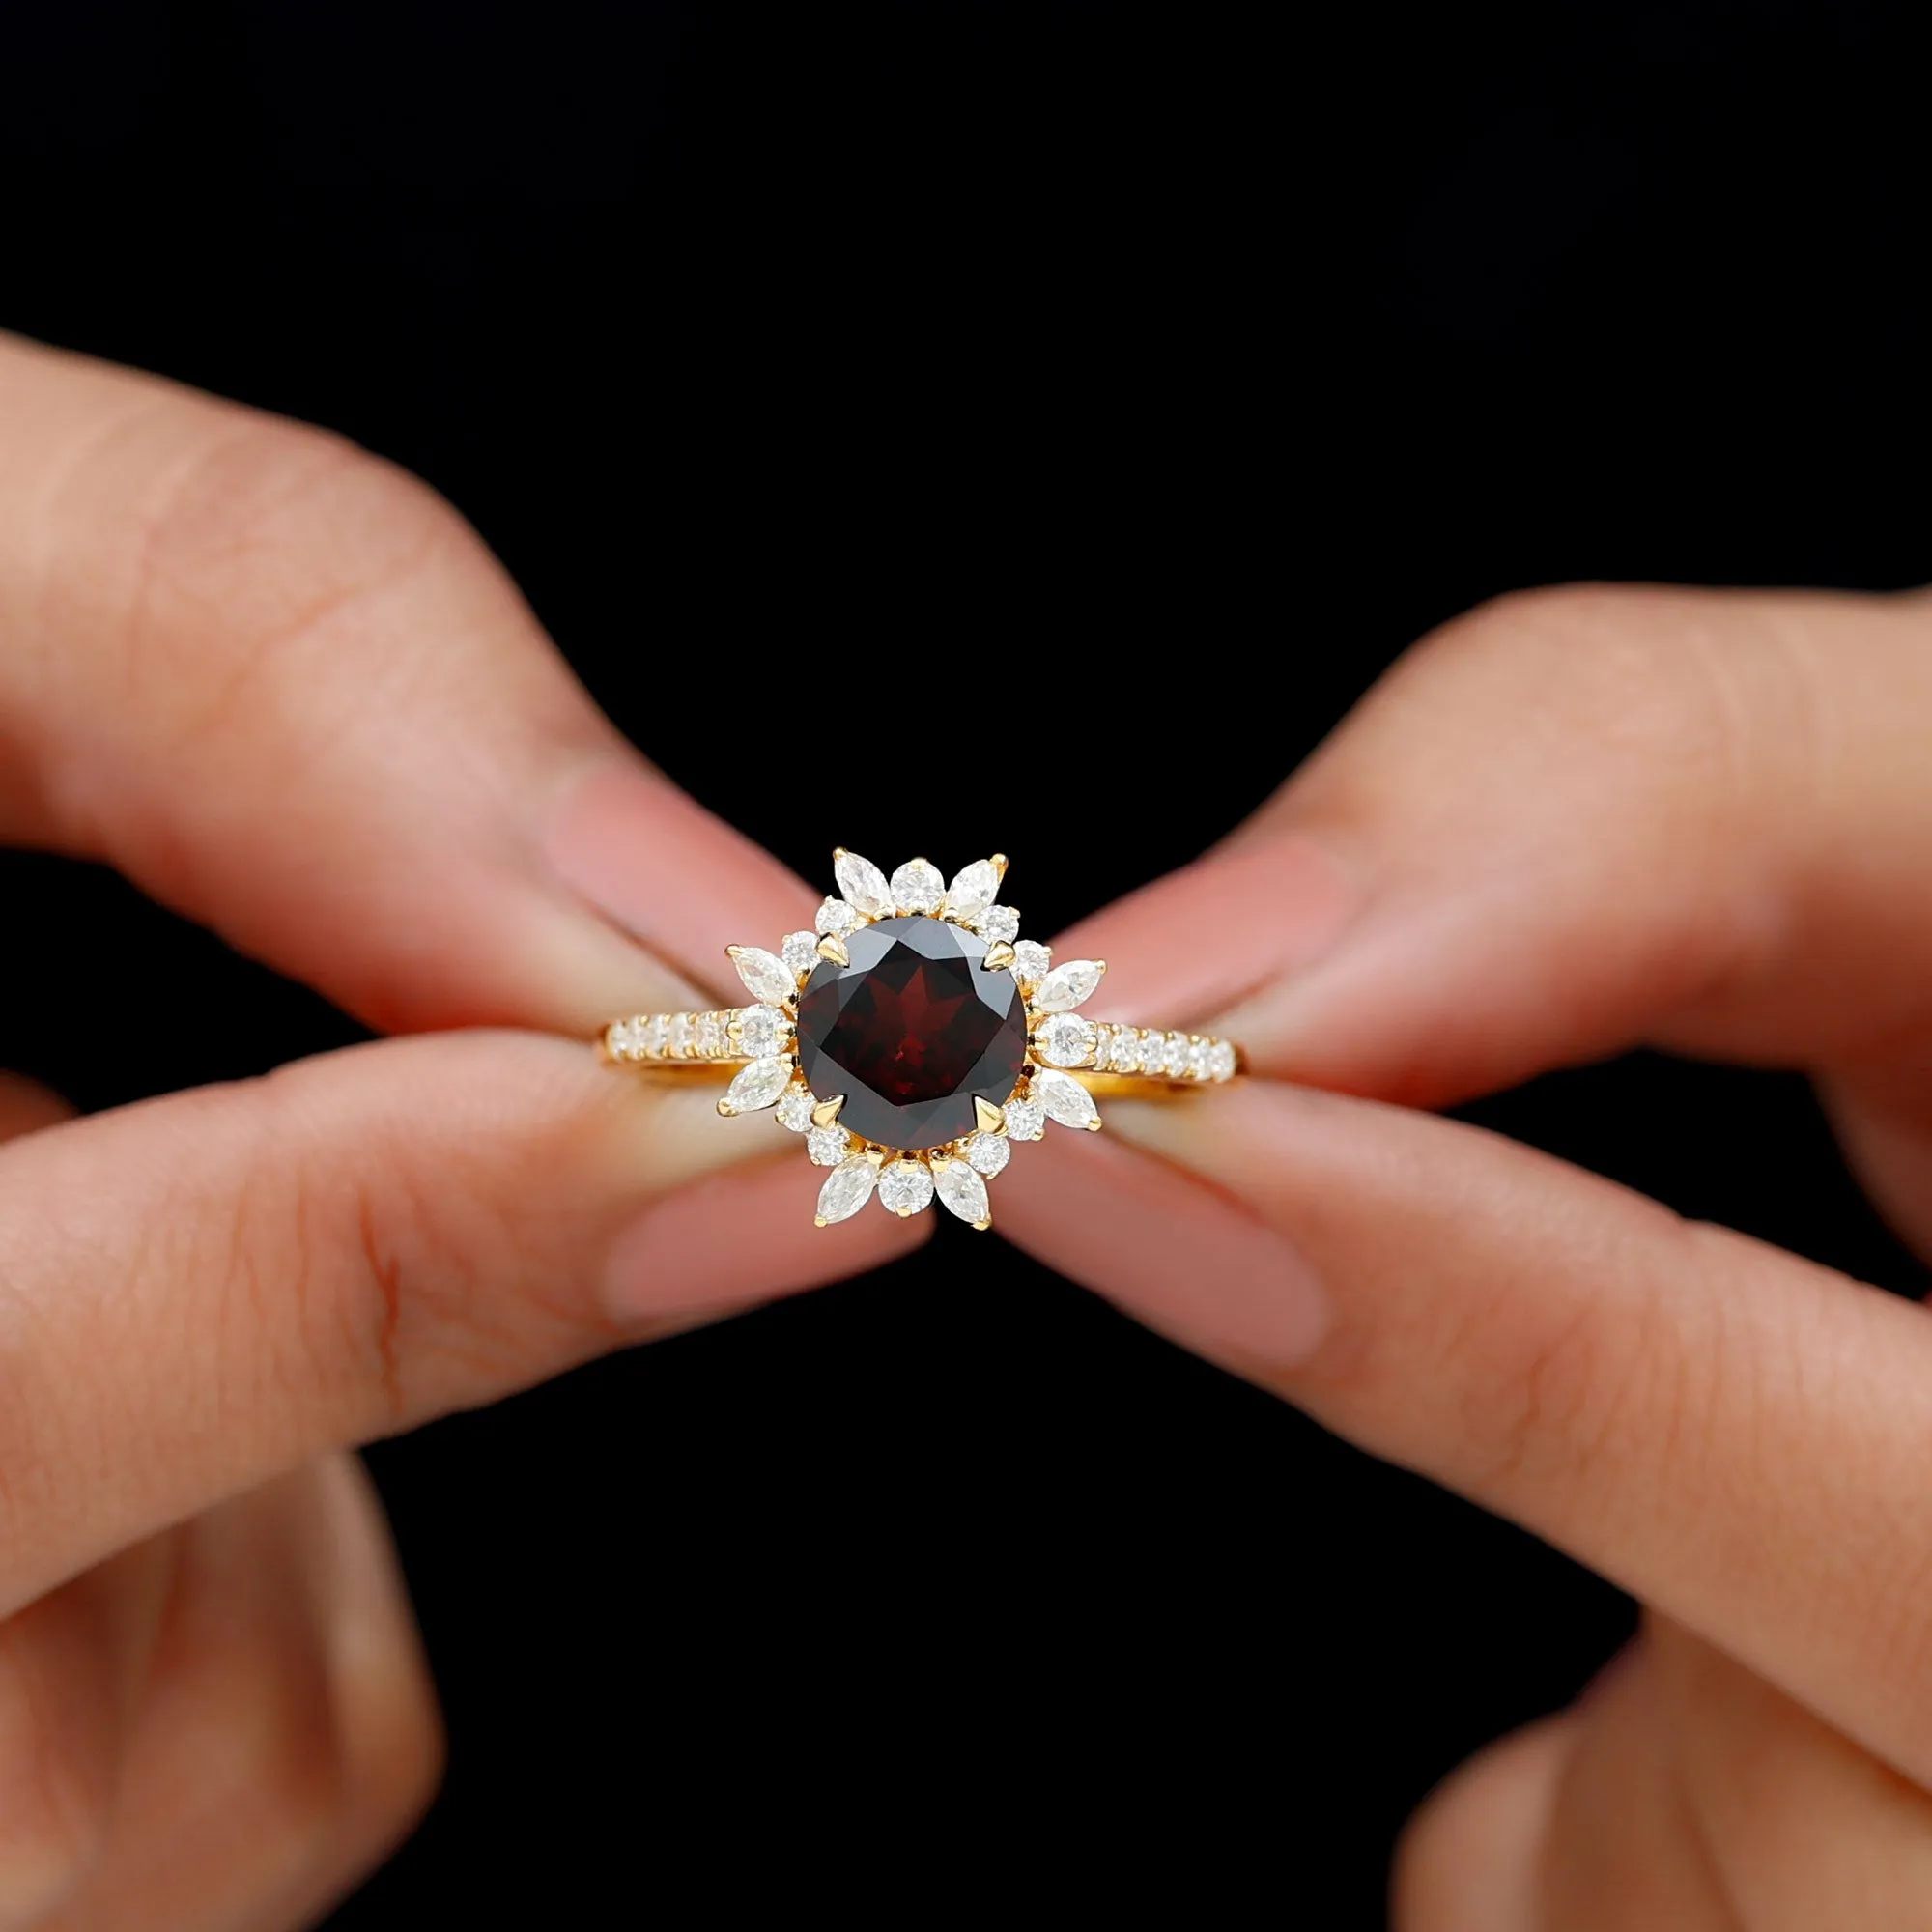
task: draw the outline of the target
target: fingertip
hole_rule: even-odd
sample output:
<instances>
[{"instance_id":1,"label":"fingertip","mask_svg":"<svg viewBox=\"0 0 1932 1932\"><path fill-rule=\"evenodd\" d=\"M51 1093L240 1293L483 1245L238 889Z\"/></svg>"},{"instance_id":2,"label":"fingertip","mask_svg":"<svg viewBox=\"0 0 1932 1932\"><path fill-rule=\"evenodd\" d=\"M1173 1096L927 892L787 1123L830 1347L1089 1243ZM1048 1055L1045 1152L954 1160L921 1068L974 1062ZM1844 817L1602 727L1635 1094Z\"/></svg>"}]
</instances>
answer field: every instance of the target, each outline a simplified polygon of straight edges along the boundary
<instances>
[{"instance_id":1,"label":"fingertip","mask_svg":"<svg viewBox=\"0 0 1932 1932\"><path fill-rule=\"evenodd\" d=\"M1214 853L1159 879L1072 928L1054 943L1057 957L1105 957L1110 963L1104 991L1107 1008L1142 1024L1173 1025L1207 1020L1314 963L1340 941L1363 896L1353 876L1327 844L1307 834L1287 831L1256 843Z\"/></svg>"},{"instance_id":2,"label":"fingertip","mask_svg":"<svg viewBox=\"0 0 1932 1932\"><path fill-rule=\"evenodd\" d=\"M566 788L543 835L549 863L569 887L623 930L669 960L716 996L741 997L723 966L725 945L734 942L773 946L787 932L810 927L814 901L808 888L776 860L638 761L594 766Z\"/></svg>"},{"instance_id":3,"label":"fingertip","mask_svg":"<svg viewBox=\"0 0 1932 1932\"><path fill-rule=\"evenodd\" d=\"M795 1153L695 1180L652 1202L618 1236L606 1262L603 1299L612 1319L624 1327L723 1312L814 1288L885 1264L918 1249L931 1236L931 1213L907 1219L870 1210L822 1229L813 1224L814 1173Z\"/></svg>"},{"instance_id":4,"label":"fingertip","mask_svg":"<svg viewBox=\"0 0 1932 1932\"><path fill-rule=\"evenodd\" d=\"M1328 1295L1304 1258L1248 1206L1211 1181L1105 1134L1056 1134L1009 1167L999 1183L1001 1226L1051 1266L1113 1299L1153 1328L1246 1375L1264 1379L1306 1359L1318 1348L1329 1325ZM1108 1108L1108 1124L1131 1109L1117 1104Z\"/></svg>"}]
</instances>

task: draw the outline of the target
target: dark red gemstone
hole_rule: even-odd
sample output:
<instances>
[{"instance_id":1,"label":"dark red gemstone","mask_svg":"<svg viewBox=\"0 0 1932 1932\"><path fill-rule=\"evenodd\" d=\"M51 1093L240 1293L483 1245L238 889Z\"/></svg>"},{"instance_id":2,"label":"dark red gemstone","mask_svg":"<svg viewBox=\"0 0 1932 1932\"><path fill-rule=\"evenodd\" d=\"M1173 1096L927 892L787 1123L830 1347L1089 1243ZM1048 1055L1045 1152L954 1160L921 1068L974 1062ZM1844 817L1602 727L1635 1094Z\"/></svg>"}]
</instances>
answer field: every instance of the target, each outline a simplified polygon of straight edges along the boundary
<instances>
[{"instance_id":1,"label":"dark red gemstone","mask_svg":"<svg viewBox=\"0 0 1932 1932\"><path fill-rule=\"evenodd\" d=\"M814 1094L846 1096L838 1123L867 1141L902 1151L934 1147L976 1131L976 1097L1004 1105L1016 1084L1027 1051L1027 1015L1018 984L1010 971L984 968L985 942L962 928L932 918L896 916L848 934L849 965L828 962L813 970L797 1008L800 1066Z\"/></svg>"}]
</instances>

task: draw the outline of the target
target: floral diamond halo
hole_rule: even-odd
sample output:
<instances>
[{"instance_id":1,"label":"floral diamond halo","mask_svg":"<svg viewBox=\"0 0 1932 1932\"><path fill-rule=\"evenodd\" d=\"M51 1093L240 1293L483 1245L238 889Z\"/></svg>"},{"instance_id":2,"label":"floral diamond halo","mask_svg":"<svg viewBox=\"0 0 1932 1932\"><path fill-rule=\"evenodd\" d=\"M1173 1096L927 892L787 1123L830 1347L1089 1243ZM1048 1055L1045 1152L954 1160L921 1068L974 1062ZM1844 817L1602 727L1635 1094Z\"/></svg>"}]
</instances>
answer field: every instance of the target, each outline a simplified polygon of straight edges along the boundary
<instances>
[{"instance_id":1,"label":"floral diamond halo","mask_svg":"<svg viewBox=\"0 0 1932 1932\"><path fill-rule=\"evenodd\" d=\"M811 1161L829 1170L818 1196L816 1221L822 1227L854 1217L874 1195L888 1210L908 1218L938 1200L955 1216L981 1230L991 1225L987 1182L1007 1167L1014 1142L1042 1139L1047 1123L1092 1132L1102 1124L1092 1092L1070 1069L1131 1074L1180 1084L1226 1080L1236 1070L1234 1047L1219 1040L1091 1021L1077 1011L1099 987L1106 963L1082 958L1054 965L1047 946L1019 938L1019 914L997 900L1007 865L1003 856L974 861L949 880L923 858L902 865L889 877L867 858L839 849L835 860L838 895L820 904L812 930L789 933L776 951L735 945L727 951L755 1005L726 1014L645 1017L613 1025L604 1042L612 1060L742 1059L718 1109L727 1117L766 1110L804 1139Z\"/></svg>"}]
</instances>

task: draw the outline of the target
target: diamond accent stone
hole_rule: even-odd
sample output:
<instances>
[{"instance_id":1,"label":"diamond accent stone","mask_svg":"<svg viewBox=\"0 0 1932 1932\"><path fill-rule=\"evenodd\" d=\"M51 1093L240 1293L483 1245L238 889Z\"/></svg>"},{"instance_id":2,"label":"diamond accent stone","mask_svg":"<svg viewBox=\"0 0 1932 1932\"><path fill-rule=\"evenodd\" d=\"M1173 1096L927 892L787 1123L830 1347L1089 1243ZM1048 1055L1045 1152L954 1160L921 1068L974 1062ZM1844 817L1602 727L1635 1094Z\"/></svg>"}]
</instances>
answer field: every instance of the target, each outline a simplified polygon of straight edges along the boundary
<instances>
[{"instance_id":1,"label":"diamond accent stone","mask_svg":"<svg viewBox=\"0 0 1932 1932\"><path fill-rule=\"evenodd\" d=\"M661 1056L665 1049L668 1025L667 1015L657 1014L634 1023L634 1039L638 1053L651 1057Z\"/></svg>"},{"instance_id":2,"label":"diamond accent stone","mask_svg":"<svg viewBox=\"0 0 1932 1932\"><path fill-rule=\"evenodd\" d=\"M765 1057L785 1050L788 1045L789 1029L782 1015L773 1007L763 1005L741 1009L737 1015L741 1050L749 1056Z\"/></svg>"},{"instance_id":3,"label":"diamond accent stone","mask_svg":"<svg viewBox=\"0 0 1932 1932\"><path fill-rule=\"evenodd\" d=\"M1037 1141L1042 1138L1045 1120L1045 1111L1037 1100L1031 1098L1014 1098L1005 1105L1006 1139L1016 1141Z\"/></svg>"},{"instance_id":4,"label":"diamond accent stone","mask_svg":"<svg viewBox=\"0 0 1932 1932\"><path fill-rule=\"evenodd\" d=\"M1061 1013L1048 1018L1039 1028L1035 1037L1038 1054L1051 1065L1065 1067L1083 1065L1090 1062L1095 1042L1094 1024L1074 1014Z\"/></svg>"},{"instance_id":5,"label":"diamond accent stone","mask_svg":"<svg viewBox=\"0 0 1932 1932\"><path fill-rule=\"evenodd\" d=\"M973 922L974 928L990 943L1012 942L1019 931L1019 915L1014 908L1002 905L993 905Z\"/></svg>"},{"instance_id":6,"label":"diamond accent stone","mask_svg":"<svg viewBox=\"0 0 1932 1932\"><path fill-rule=\"evenodd\" d=\"M818 961L817 948L818 933L798 931L787 935L781 943L781 957L796 978L814 969Z\"/></svg>"},{"instance_id":7,"label":"diamond accent stone","mask_svg":"<svg viewBox=\"0 0 1932 1932\"><path fill-rule=\"evenodd\" d=\"M1027 1057L1026 1017L1020 990L1010 974L984 969L985 942L955 925L921 915L884 919L848 936L849 963L821 962L798 1001L798 1057L807 1083L817 1093L846 1096L841 1124L875 1145L908 1151L943 1145L977 1129L976 1099L1001 1105L1012 1091Z\"/></svg>"},{"instance_id":8,"label":"diamond accent stone","mask_svg":"<svg viewBox=\"0 0 1932 1932\"><path fill-rule=\"evenodd\" d=\"M1227 1040L1216 1040L1210 1047L1208 1057L1208 1076L1217 1083L1233 1078L1237 1069L1237 1059L1235 1047Z\"/></svg>"},{"instance_id":9,"label":"diamond accent stone","mask_svg":"<svg viewBox=\"0 0 1932 1932\"><path fill-rule=\"evenodd\" d=\"M946 910L951 917L962 923L973 922L991 904L1000 885L1000 873L989 860L977 860L954 876L947 892Z\"/></svg>"},{"instance_id":10,"label":"diamond accent stone","mask_svg":"<svg viewBox=\"0 0 1932 1932\"><path fill-rule=\"evenodd\" d=\"M997 1176L1009 1161L1011 1151L1008 1138L1001 1133L980 1132L969 1137L961 1145L961 1153L966 1163L980 1175L988 1177Z\"/></svg>"},{"instance_id":11,"label":"diamond accent stone","mask_svg":"<svg viewBox=\"0 0 1932 1932\"><path fill-rule=\"evenodd\" d=\"M727 1089L724 1097L726 1104L736 1113L748 1113L771 1106L785 1090L790 1081L793 1066L788 1057L776 1056L752 1062L739 1070Z\"/></svg>"},{"instance_id":12,"label":"diamond accent stone","mask_svg":"<svg viewBox=\"0 0 1932 1932\"><path fill-rule=\"evenodd\" d=\"M815 927L818 934L842 937L866 923L865 916L844 900L837 897L827 897L821 904L815 916Z\"/></svg>"},{"instance_id":13,"label":"diamond accent stone","mask_svg":"<svg viewBox=\"0 0 1932 1932\"><path fill-rule=\"evenodd\" d=\"M1190 1080L1203 1081L1208 1077L1208 1042L1201 1039L1191 1039L1188 1046L1186 1072Z\"/></svg>"},{"instance_id":14,"label":"diamond accent stone","mask_svg":"<svg viewBox=\"0 0 1932 1932\"><path fill-rule=\"evenodd\" d=\"M667 1054L681 1055L689 1051L694 1039L693 1021L690 1015L679 1014L668 1016L664 1049Z\"/></svg>"},{"instance_id":15,"label":"diamond accent stone","mask_svg":"<svg viewBox=\"0 0 1932 1932\"><path fill-rule=\"evenodd\" d=\"M722 1053L726 1042L724 1021L721 1015L707 1012L696 1019L694 1035L694 1050L701 1057L717 1057Z\"/></svg>"},{"instance_id":16,"label":"diamond accent stone","mask_svg":"<svg viewBox=\"0 0 1932 1932\"><path fill-rule=\"evenodd\" d=\"M1052 1121L1072 1128L1091 1130L1099 1124L1099 1113L1086 1086L1065 1073L1042 1069L1036 1073L1033 1083L1033 1093Z\"/></svg>"},{"instance_id":17,"label":"diamond accent stone","mask_svg":"<svg viewBox=\"0 0 1932 1932\"><path fill-rule=\"evenodd\" d=\"M740 978L754 999L780 1006L792 998L797 989L795 973L777 955L762 948L746 947L733 950L733 962Z\"/></svg>"},{"instance_id":18,"label":"diamond accent stone","mask_svg":"<svg viewBox=\"0 0 1932 1932\"><path fill-rule=\"evenodd\" d=\"M796 1133L807 1133L812 1129L811 1111L816 1102L809 1088L794 1084L789 1087L777 1104L776 1117L784 1127Z\"/></svg>"},{"instance_id":19,"label":"diamond accent stone","mask_svg":"<svg viewBox=\"0 0 1932 1932\"><path fill-rule=\"evenodd\" d=\"M836 1167L846 1158L851 1149L851 1136L843 1128L811 1126L807 1135L807 1148L810 1160L817 1166Z\"/></svg>"},{"instance_id":20,"label":"diamond accent stone","mask_svg":"<svg viewBox=\"0 0 1932 1932\"><path fill-rule=\"evenodd\" d=\"M1163 1074L1165 1060L1165 1035L1160 1029L1147 1029L1140 1033L1140 1058L1144 1073L1151 1077L1159 1078Z\"/></svg>"},{"instance_id":21,"label":"diamond accent stone","mask_svg":"<svg viewBox=\"0 0 1932 1932\"><path fill-rule=\"evenodd\" d=\"M837 860L835 869L839 891L848 903L867 918L874 920L890 916L895 910L891 889L883 872L870 861L848 851Z\"/></svg>"},{"instance_id":22,"label":"diamond accent stone","mask_svg":"<svg viewBox=\"0 0 1932 1932\"><path fill-rule=\"evenodd\" d=\"M1051 969L1051 952L1047 946L1035 941L1021 940L1014 943L1015 958L1012 970L1022 982L1030 986L1043 979Z\"/></svg>"},{"instance_id":23,"label":"diamond accent stone","mask_svg":"<svg viewBox=\"0 0 1932 1932\"><path fill-rule=\"evenodd\" d=\"M905 914L936 915L945 898L946 881L938 869L925 860L916 859L897 867L891 877L890 890L896 911Z\"/></svg>"},{"instance_id":24,"label":"diamond accent stone","mask_svg":"<svg viewBox=\"0 0 1932 1932\"><path fill-rule=\"evenodd\" d=\"M878 1172L865 1153L848 1157L828 1176L820 1190L815 1216L822 1225L847 1220L860 1211L871 1195L878 1180Z\"/></svg>"},{"instance_id":25,"label":"diamond accent stone","mask_svg":"<svg viewBox=\"0 0 1932 1932\"><path fill-rule=\"evenodd\" d=\"M1082 1005L1097 988L1105 969L1102 962L1081 959L1066 962L1048 972L1033 995L1033 1006L1037 1012L1055 1013L1067 1011Z\"/></svg>"},{"instance_id":26,"label":"diamond accent stone","mask_svg":"<svg viewBox=\"0 0 1932 1932\"><path fill-rule=\"evenodd\" d=\"M936 1189L942 1203L957 1217L977 1226L983 1226L991 1219L985 1183L979 1173L966 1163L955 1160L948 1163L936 1176Z\"/></svg>"},{"instance_id":27,"label":"diamond accent stone","mask_svg":"<svg viewBox=\"0 0 1932 1932\"><path fill-rule=\"evenodd\" d=\"M907 1217L929 1207L934 1195L933 1176L923 1162L902 1159L888 1164L879 1175L878 1189L881 1204L891 1212Z\"/></svg>"},{"instance_id":28,"label":"diamond accent stone","mask_svg":"<svg viewBox=\"0 0 1932 1932\"><path fill-rule=\"evenodd\" d=\"M1179 1079L1184 1077L1187 1069L1189 1046L1187 1037L1179 1033L1171 1033L1166 1036L1164 1055L1165 1072L1170 1079Z\"/></svg>"},{"instance_id":29,"label":"diamond accent stone","mask_svg":"<svg viewBox=\"0 0 1932 1932\"><path fill-rule=\"evenodd\" d=\"M619 1021L610 1027L607 1034L607 1047L613 1058L629 1058L634 1056L638 1050L633 1026L630 1021Z\"/></svg>"}]
</instances>

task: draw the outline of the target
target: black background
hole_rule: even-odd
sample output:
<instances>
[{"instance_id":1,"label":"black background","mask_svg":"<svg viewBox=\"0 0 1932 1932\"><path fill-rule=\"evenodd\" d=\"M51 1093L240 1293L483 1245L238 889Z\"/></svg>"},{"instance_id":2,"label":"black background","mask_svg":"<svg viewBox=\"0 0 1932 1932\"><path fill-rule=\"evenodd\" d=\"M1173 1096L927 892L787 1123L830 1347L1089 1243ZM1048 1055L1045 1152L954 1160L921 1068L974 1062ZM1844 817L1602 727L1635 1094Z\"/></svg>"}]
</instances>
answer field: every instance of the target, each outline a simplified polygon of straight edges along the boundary
<instances>
[{"instance_id":1,"label":"black background","mask_svg":"<svg viewBox=\"0 0 1932 1932\"><path fill-rule=\"evenodd\" d=\"M896 857L908 788L937 824L993 760L1015 781L972 810L972 844L1015 854L1014 896L1042 933L1199 849L1256 805L1414 636L1492 592L1578 576L1896 587L1926 576L1921 445L1923 188L1918 75L1900 13L1788 0L1339 10L1125 5L650 6L139 5L0 6L0 321L342 429L424 474L479 524L598 697L670 773L817 882L836 840ZM1569 1696L1630 1624L1622 1599L1528 1539L1343 1447L1288 1410L1180 1355L1014 1254L946 1237L909 1265L627 1358L376 1451L452 1725L448 1789L421 1834L336 1924L722 1922L773 1899L915 1925L957 1908L1092 1922L1130 1900L1176 1923L1376 1924L1391 1835L1429 1783L1485 1738ZM352 1038L346 1021L90 870L9 855L0 1054L97 1106ZM1708 1214L1900 1287L1917 1279L1859 1205L1795 1082L1634 1058L1485 1103L1478 1116ZM1062 679L1111 694L1129 735L1085 748L1104 798L1082 867L1032 867L1023 793ZM779 714L797 727L796 758L748 781L733 735L666 736L643 700L667 672L710 682L748 730ZM893 745L884 690L918 681L967 712L951 767L915 769ZM186 995L131 1067L96 1016L128 1001L134 958ZM1212 759L1159 725L1205 686L1230 699ZM1283 682L1288 707L1241 701L1255 676ZM1110 782L1151 760L1170 783Z\"/></svg>"}]
</instances>

